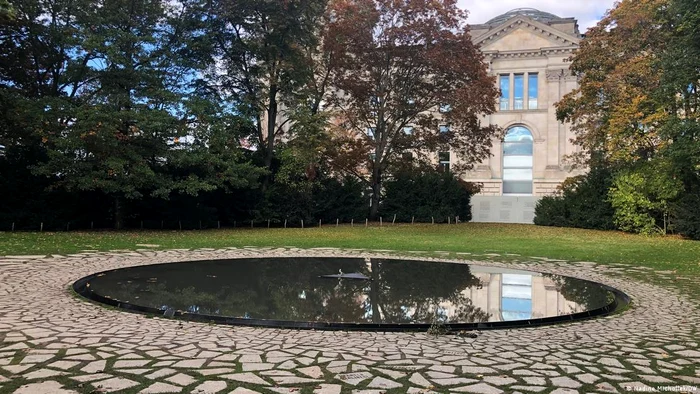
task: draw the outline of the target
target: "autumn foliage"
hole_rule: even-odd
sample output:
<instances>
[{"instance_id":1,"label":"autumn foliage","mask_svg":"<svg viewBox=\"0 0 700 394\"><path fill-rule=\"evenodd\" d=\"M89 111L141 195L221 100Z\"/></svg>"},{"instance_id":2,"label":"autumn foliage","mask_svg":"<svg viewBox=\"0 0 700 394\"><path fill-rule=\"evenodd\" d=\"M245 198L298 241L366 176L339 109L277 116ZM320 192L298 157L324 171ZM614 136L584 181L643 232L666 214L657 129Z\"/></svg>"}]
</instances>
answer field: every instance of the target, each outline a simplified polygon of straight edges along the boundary
<instances>
[{"instance_id":1,"label":"autumn foliage","mask_svg":"<svg viewBox=\"0 0 700 394\"><path fill-rule=\"evenodd\" d=\"M588 31L572 61L571 71L580 77L580 87L565 96L557 106L559 119L571 122L577 135L576 143L584 149L581 160L602 155L610 162L629 162L650 157L663 144L658 135L658 127L665 118L664 108L659 106L651 92L659 87L661 75L659 69L655 67L659 54L666 44L668 35L657 19L658 11L669 0L636 0L622 2L608 13L597 25Z\"/></svg>"},{"instance_id":2,"label":"autumn foliage","mask_svg":"<svg viewBox=\"0 0 700 394\"><path fill-rule=\"evenodd\" d=\"M481 123L480 116L494 112L497 93L494 78L488 75L482 55L472 42L466 22L466 12L458 9L455 0L434 1L426 0L399 1L393 0L336 0L331 2L329 23L323 45L326 52L334 55L332 82L335 93L329 103L334 115L336 142L331 161L336 168L360 177L373 189L371 216L376 216L385 177L409 159L425 164L435 161L438 151L452 151L459 155L462 170L487 156L497 129L493 126ZM439 125L448 126L441 131Z\"/></svg>"},{"instance_id":3,"label":"autumn foliage","mask_svg":"<svg viewBox=\"0 0 700 394\"><path fill-rule=\"evenodd\" d=\"M598 196L584 195L601 207L611 203L613 223L621 230L651 234L676 232L698 239L700 232L700 139L699 111L700 107L698 55L700 51L700 34L697 29L700 18L696 0L622 0L596 26L589 30L572 60L571 69L580 79L580 87L567 95L556 105L559 120L571 122L576 135L575 141L582 149L574 160L593 169L592 174L610 174L603 183L588 178L582 184L609 184ZM574 189L565 189L561 197L542 200L538 207L539 212L563 212L557 206L571 207L581 193ZM565 212L565 222L571 222L571 212ZM584 209L590 211L590 203ZM542 215L536 222L544 220Z\"/></svg>"}]
</instances>

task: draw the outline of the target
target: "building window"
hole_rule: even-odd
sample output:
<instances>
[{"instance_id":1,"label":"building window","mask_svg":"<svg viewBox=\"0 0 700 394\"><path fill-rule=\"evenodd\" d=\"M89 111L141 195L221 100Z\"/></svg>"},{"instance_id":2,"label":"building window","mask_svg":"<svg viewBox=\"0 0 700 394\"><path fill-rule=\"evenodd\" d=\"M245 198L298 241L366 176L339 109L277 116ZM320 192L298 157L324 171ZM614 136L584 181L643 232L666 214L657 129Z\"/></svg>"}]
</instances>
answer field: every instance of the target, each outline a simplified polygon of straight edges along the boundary
<instances>
[{"instance_id":1,"label":"building window","mask_svg":"<svg viewBox=\"0 0 700 394\"><path fill-rule=\"evenodd\" d=\"M444 125L439 125L439 132L442 133L447 133L451 130L450 129L449 125L442 124Z\"/></svg>"},{"instance_id":2,"label":"building window","mask_svg":"<svg viewBox=\"0 0 700 394\"><path fill-rule=\"evenodd\" d=\"M438 152L439 168L445 172L449 172L450 168L450 153L449 151L447 152Z\"/></svg>"},{"instance_id":3,"label":"building window","mask_svg":"<svg viewBox=\"0 0 700 394\"><path fill-rule=\"evenodd\" d=\"M499 81L500 85L501 94L500 103L500 110L504 111L505 110L509 110L510 92L510 75L500 75Z\"/></svg>"},{"instance_id":4,"label":"building window","mask_svg":"<svg viewBox=\"0 0 700 394\"><path fill-rule=\"evenodd\" d=\"M533 188L533 140L532 133L526 128L521 126L517 126L509 129L506 134L503 144L503 194L532 194Z\"/></svg>"},{"instance_id":5,"label":"building window","mask_svg":"<svg viewBox=\"0 0 700 394\"><path fill-rule=\"evenodd\" d=\"M528 74L528 109L538 109L538 73L531 74Z\"/></svg>"},{"instance_id":6,"label":"building window","mask_svg":"<svg viewBox=\"0 0 700 394\"><path fill-rule=\"evenodd\" d=\"M514 110L524 110L524 74L514 74L514 90L513 94L514 98L513 107Z\"/></svg>"}]
</instances>

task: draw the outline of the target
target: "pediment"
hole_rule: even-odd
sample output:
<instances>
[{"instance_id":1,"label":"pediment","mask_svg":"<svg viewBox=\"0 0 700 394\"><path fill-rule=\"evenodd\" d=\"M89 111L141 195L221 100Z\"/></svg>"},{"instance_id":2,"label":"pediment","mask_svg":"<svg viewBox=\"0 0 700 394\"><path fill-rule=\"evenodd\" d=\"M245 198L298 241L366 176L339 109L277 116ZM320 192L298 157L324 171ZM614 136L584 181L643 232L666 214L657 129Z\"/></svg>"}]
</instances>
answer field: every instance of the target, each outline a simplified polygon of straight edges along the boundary
<instances>
[{"instance_id":1,"label":"pediment","mask_svg":"<svg viewBox=\"0 0 700 394\"><path fill-rule=\"evenodd\" d=\"M580 39L571 35L565 33L539 22L522 16L518 16L511 19L500 25L488 31L475 39L475 44L481 46L482 51L500 51L498 52L511 51L534 50L544 48L550 48L578 46Z\"/></svg>"}]
</instances>

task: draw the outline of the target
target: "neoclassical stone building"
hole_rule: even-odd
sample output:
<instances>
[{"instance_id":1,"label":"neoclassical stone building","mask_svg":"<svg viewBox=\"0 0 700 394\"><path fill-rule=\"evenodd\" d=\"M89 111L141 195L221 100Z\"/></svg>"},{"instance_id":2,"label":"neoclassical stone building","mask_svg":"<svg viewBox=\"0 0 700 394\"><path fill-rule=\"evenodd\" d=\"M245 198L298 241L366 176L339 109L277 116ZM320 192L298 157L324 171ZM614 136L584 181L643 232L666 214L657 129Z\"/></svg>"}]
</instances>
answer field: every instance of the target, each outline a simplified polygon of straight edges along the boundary
<instances>
[{"instance_id":1,"label":"neoclassical stone building","mask_svg":"<svg viewBox=\"0 0 700 394\"><path fill-rule=\"evenodd\" d=\"M501 222L532 223L535 203L539 197L553 193L562 181L573 174L564 163L564 156L572 153L577 149L570 141L573 136L568 125L557 121L554 104L577 86L577 79L570 74L568 59L579 44L581 38L576 19L559 17L539 10L522 8L513 10L494 18L483 24L470 26L473 40L479 45L489 66L490 73L495 76L502 93L497 111L483 120L506 129L505 139L494 141L491 157L476 165L474 170L462 175L465 180L482 184L482 192L472 198L472 220L479 222Z\"/></svg>"}]
</instances>

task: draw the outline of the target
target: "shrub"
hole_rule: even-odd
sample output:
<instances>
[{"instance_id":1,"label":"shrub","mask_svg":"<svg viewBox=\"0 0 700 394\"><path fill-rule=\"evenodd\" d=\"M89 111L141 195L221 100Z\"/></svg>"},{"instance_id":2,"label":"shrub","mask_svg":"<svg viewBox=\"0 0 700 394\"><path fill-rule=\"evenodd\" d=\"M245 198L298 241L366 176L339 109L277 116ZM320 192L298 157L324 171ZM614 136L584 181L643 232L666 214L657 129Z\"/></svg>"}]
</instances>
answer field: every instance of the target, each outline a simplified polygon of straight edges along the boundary
<instances>
[{"instance_id":1,"label":"shrub","mask_svg":"<svg viewBox=\"0 0 700 394\"><path fill-rule=\"evenodd\" d=\"M424 171L413 170L401 172L391 180L385 182L385 193L380 210L380 215L388 219L396 215L397 221L410 222L413 218L420 222L429 222L434 218L436 222L447 222L448 218L458 216L462 222L471 220L470 198L477 190L474 185L457 179L450 172Z\"/></svg>"},{"instance_id":2,"label":"shrub","mask_svg":"<svg viewBox=\"0 0 700 394\"><path fill-rule=\"evenodd\" d=\"M535 208L535 213L534 224L544 226L566 227L570 226L567 213L566 201L560 194L555 196L546 196L539 200Z\"/></svg>"},{"instance_id":3,"label":"shrub","mask_svg":"<svg viewBox=\"0 0 700 394\"><path fill-rule=\"evenodd\" d=\"M700 240L700 190L694 190L693 192L687 193L677 201L671 205L671 210L674 221L674 230L679 234L685 237L696 240Z\"/></svg>"},{"instance_id":4,"label":"shrub","mask_svg":"<svg viewBox=\"0 0 700 394\"><path fill-rule=\"evenodd\" d=\"M620 172L615 178L609 193L609 198L615 210L614 221L620 230L645 234L664 234L668 231L669 223L670 203L678 198L683 193L683 183L673 175L673 170L669 162L660 160L655 160L641 164L638 168Z\"/></svg>"},{"instance_id":5,"label":"shrub","mask_svg":"<svg viewBox=\"0 0 700 394\"><path fill-rule=\"evenodd\" d=\"M611 202L615 210L614 217L614 222L621 231L636 232L643 234L652 234L661 232L654 219L651 214L656 209L656 205L642 191L645 187L645 179L639 174L633 173L619 175L615 180L614 184L609 193Z\"/></svg>"},{"instance_id":6,"label":"shrub","mask_svg":"<svg viewBox=\"0 0 700 394\"><path fill-rule=\"evenodd\" d=\"M338 219L342 222L349 222L351 219L360 220L365 218L368 212L368 194L364 185L355 178L351 177L346 177L341 179L331 178L322 179L318 188L314 191L315 211L315 216L326 223L330 223Z\"/></svg>"},{"instance_id":7,"label":"shrub","mask_svg":"<svg viewBox=\"0 0 700 394\"><path fill-rule=\"evenodd\" d=\"M269 219L274 223L278 224L288 220L290 225L298 226L302 219L306 225L312 225L320 219L325 223L331 223L338 219L343 222L348 222L352 219L358 220L366 218L368 203L363 185L353 178L342 178L320 177L313 180L296 181L292 183L277 182L270 185L264 198L257 205L257 209L255 213L256 220L265 221Z\"/></svg>"},{"instance_id":8,"label":"shrub","mask_svg":"<svg viewBox=\"0 0 700 394\"><path fill-rule=\"evenodd\" d=\"M613 208L607 199L609 186L611 182L611 175L608 169L600 168L594 168L587 174L569 178L560 186L558 196L546 196L539 200L536 206L534 224L547 226L570 227L607 230L614 228L613 219Z\"/></svg>"}]
</instances>

